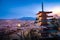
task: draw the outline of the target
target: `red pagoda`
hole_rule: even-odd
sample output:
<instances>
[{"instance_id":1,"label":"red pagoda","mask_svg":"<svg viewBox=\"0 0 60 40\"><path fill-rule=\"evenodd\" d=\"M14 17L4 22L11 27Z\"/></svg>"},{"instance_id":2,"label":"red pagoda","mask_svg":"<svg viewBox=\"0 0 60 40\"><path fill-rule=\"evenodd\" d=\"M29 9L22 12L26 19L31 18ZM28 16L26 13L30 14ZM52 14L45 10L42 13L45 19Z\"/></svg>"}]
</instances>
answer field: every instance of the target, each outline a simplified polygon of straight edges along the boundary
<instances>
[{"instance_id":1,"label":"red pagoda","mask_svg":"<svg viewBox=\"0 0 60 40\"><path fill-rule=\"evenodd\" d=\"M42 11L40 11L37 13L37 17L35 23L37 23L38 26L47 26L48 25L47 21L48 23L47 19L48 17L52 17L54 16L50 16L46 15L53 12L45 12L43 9L44 9L43 6L43 1L42 3Z\"/></svg>"}]
</instances>

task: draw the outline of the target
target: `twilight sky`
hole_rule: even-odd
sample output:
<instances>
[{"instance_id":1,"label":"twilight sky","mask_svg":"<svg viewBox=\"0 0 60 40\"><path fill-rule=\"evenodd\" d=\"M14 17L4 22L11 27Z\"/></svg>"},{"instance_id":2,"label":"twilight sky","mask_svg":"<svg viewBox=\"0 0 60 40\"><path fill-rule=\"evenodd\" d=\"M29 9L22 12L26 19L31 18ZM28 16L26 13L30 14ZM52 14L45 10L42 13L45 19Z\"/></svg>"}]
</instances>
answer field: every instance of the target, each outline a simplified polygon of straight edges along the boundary
<instances>
[{"instance_id":1,"label":"twilight sky","mask_svg":"<svg viewBox=\"0 0 60 40\"><path fill-rule=\"evenodd\" d=\"M0 0L0 19L10 19L15 18L28 17L36 17L37 12L41 11L41 4L42 0ZM53 13L51 14L56 14L60 16L59 12L60 14L60 0L43 0L44 2L44 10L47 11L52 11Z\"/></svg>"}]
</instances>

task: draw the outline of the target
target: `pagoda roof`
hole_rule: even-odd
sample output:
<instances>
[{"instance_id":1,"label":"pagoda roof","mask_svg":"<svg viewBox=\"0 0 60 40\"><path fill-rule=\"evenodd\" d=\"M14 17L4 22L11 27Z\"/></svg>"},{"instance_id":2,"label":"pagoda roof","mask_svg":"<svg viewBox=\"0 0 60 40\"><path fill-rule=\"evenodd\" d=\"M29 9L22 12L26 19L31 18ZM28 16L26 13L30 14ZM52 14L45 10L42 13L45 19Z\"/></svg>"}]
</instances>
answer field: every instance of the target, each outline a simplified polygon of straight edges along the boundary
<instances>
[{"instance_id":1,"label":"pagoda roof","mask_svg":"<svg viewBox=\"0 0 60 40\"><path fill-rule=\"evenodd\" d=\"M45 16L48 17L54 17L52 16ZM44 16L40 16L38 17L42 17Z\"/></svg>"},{"instance_id":2,"label":"pagoda roof","mask_svg":"<svg viewBox=\"0 0 60 40\"><path fill-rule=\"evenodd\" d=\"M48 12L42 11L44 12L40 11L37 13L37 15L41 13L49 13L47 14L52 13L52 11Z\"/></svg>"}]
</instances>

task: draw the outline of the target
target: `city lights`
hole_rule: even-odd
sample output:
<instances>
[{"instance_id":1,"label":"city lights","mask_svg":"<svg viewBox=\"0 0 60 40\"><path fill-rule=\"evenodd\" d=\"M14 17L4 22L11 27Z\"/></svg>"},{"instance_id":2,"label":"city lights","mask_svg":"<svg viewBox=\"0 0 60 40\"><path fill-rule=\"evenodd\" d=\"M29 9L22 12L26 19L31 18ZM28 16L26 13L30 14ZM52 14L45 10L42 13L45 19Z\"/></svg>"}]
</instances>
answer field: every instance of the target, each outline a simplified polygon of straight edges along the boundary
<instances>
[{"instance_id":1,"label":"city lights","mask_svg":"<svg viewBox=\"0 0 60 40\"><path fill-rule=\"evenodd\" d=\"M17 24L18 27L21 27L21 24Z\"/></svg>"}]
</instances>

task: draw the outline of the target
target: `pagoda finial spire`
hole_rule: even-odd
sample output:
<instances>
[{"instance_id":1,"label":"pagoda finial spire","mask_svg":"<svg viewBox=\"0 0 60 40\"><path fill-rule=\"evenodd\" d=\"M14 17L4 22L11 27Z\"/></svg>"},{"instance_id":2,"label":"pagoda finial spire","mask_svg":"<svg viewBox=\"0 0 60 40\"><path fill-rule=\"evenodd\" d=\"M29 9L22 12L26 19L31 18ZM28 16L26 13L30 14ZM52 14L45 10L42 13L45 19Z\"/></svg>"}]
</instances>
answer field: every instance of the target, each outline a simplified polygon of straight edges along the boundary
<instances>
[{"instance_id":1,"label":"pagoda finial spire","mask_svg":"<svg viewBox=\"0 0 60 40\"><path fill-rule=\"evenodd\" d=\"M43 1L42 4L42 13L44 10L43 5Z\"/></svg>"}]
</instances>

